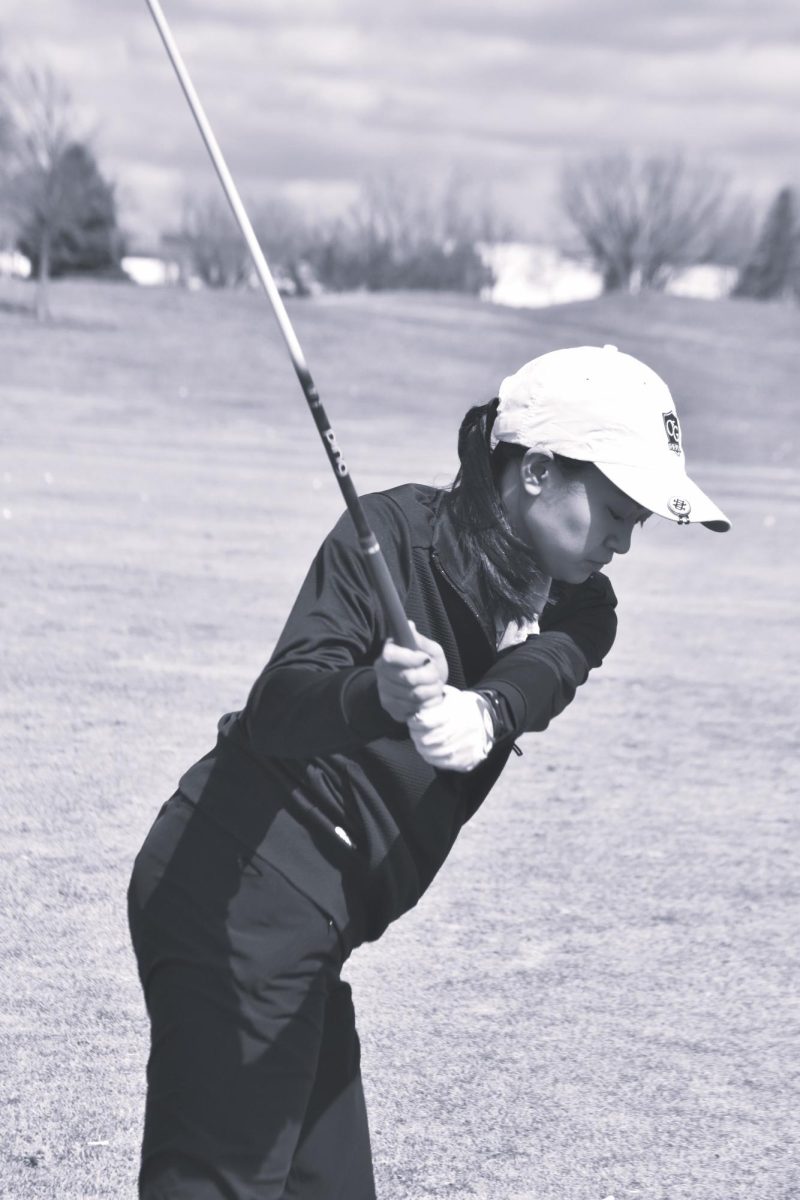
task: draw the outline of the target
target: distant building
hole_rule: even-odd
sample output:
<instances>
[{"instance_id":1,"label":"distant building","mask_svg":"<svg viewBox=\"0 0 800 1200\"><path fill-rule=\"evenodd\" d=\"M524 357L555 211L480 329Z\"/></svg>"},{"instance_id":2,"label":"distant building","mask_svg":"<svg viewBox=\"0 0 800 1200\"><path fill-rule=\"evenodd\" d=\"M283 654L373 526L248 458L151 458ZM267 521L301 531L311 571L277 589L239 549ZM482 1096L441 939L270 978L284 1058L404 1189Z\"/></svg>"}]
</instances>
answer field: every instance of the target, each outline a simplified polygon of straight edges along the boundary
<instances>
[{"instance_id":1,"label":"distant building","mask_svg":"<svg viewBox=\"0 0 800 1200\"><path fill-rule=\"evenodd\" d=\"M569 258L554 247L541 244L504 243L482 248L482 255L495 277L495 283L482 291L482 298L496 304L518 307L545 307L555 304L596 298L602 291L602 281L600 275L589 267Z\"/></svg>"},{"instance_id":2,"label":"distant building","mask_svg":"<svg viewBox=\"0 0 800 1200\"><path fill-rule=\"evenodd\" d=\"M184 234L178 232L162 234L160 250L150 253L141 252L125 256L121 261L122 269L134 283L143 286L180 286L193 290L201 289L207 285L196 271L193 259L193 248L191 240ZM282 296L294 296L301 292L305 295L319 295L323 289L314 276L310 265L302 261L297 268L297 281L279 267L272 269L273 280ZM249 267L244 278L239 286L256 289L261 286L258 275L253 267Z\"/></svg>"},{"instance_id":3,"label":"distant building","mask_svg":"<svg viewBox=\"0 0 800 1200\"><path fill-rule=\"evenodd\" d=\"M503 243L484 247L481 251L484 260L494 273L496 283L482 291L482 298L496 304L518 307L534 308L597 298L602 292L601 275L590 266L566 255L555 247L541 244ZM735 268L705 264L677 270L665 289L667 293L692 298L717 299L730 295L738 274Z\"/></svg>"},{"instance_id":4,"label":"distant building","mask_svg":"<svg viewBox=\"0 0 800 1200\"><path fill-rule=\"evenodd\" d=\"M28 258L15 250L0 248L0 276L7 277L28 278L31 273L31 265Z\"/></svg>"},{"instance_id":5,"label":"distant building","mask_svg":"<svg viewBox=\"0 0 800 1200\"><path fill-rule=\"evenodd\" d=\"M731 294L739 273L736 268L709 264L700 264L677 271L666 287L666 292L673 295L712 300L726 297Z\"/></svg>"},{"instance_id":6,"label":"distant building","mask_svg":"<svg viewBox=\"0 0 800 1200\"><path fill-rule=\"evenodd\" d=\"M177 284L180 280L180 269L177 263L156 255L135 254L124 256L121 261L121 267L125 274L135 283L142 286L163 286Z\"/></svg>"}]
</instances>

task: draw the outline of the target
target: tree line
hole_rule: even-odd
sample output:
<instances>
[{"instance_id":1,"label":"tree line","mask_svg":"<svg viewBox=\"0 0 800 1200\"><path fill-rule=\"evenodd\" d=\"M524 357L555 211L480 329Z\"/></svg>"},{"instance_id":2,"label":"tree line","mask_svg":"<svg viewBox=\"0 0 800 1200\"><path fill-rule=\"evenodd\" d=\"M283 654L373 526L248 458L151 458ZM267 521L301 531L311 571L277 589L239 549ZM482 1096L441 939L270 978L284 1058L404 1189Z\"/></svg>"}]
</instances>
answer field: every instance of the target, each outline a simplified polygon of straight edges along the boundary
<instances>
[{"instance_id":1,"label":"tree line","mask_svg":"<svg viewBox=\"0 0 800 1200\"><path fill-rule=\"evenodd\" d=\"M560 208L577 238L577 248L587 256L602 278L604 291L663 290L679 270L705 263L734 268L738 275L732 295L764 300L779 299L800 300L800 213L795 190L783 186L773 200L757 233L750 199L734 193L726 176L710 166L689 162L678 153L637 157L624 152L566 164L560 180Z\"/></svg>"},{"instance_id":2,"label":"tree line","mask_svg":"<svg viewBox=\"0 0 800 1200\"><path fill-rule=\"evenodd\" d=\"M391 173L364 181L356 200L342 216L310 221L294 206L280 198L248 205L255 232L281 287L295 295L307 295L320 288L331 291L413 289L457 291L476 294L493 282L492 272L480 248L512 237L511 225L497 217L489 201L464 178L454 173L439 187L420 188ZM179 228L169 236L170 249L184 260L184 272L196 275L206 285L216 287L235 285L249 279L252 270L247 249L225 202L214 193L204 198L186 198Z\"/></svg>"},{"instance_id":3,"label":"tree line","mask_svg":"<svg viewBox=\"0 0 800 1200\"><path fill-rule=\"evenodd\" d=\"M702 263L728 266L738 274L732 294L761 299L800 299L800 213L795 190L781 188L758 229L750 200L735 193L725 175L676 153L645 156L617 153L566 162L561 173L557 202L567 234L561 239L569 253L595 267L606 291L663 290L678 271ZM355 202L341 217L312 220L283 198L250 206L254 226L281 288L299 296L322 290L415 288L479 293L494 281L484 248L516 237L512 224L499 217L488 196L456 173L439 187L418 186L388 173L364 183ZM28 257L37 284L37 315L48 316L48 280L53 276L82 273L118 277L126 242L119 226L114 184L102 174L89 136L81 130L69 92L49 69L27 67L13 74L0 70L0 237ZM165 252L180 261L183 274L213 288L247 283L252 270L243 240L223 200L215 192L185 200L178 226L163 237Z\"/></svg>"},{"instance_id":4,"label":"tree line","mask_svg":"<svg viewBox=\"0 0 800 1200\"><path fill-rule=\"evenodd\" d=\"M675 154L641 157L620 153L565 163L560 180L558 205L568 232L559 239L567 254L592 266L600 276L604 292L662 290L684 269L705 263L730 268L737 277L732 294L759 299L800 299L800 208L793 188L781 188L758 230L749 198L736 194L724 174ZM482 248L516 238L512 224L499 218L486 197L480 203L465 179L454 176L439 190L421 189L389 174L365 184L357 201L343 217L310 223L289 203L279 200L251 207L256 234L284 289L303 296L322 286L325 290L418 288L478 293L494 281ZM170 236L170 247L184 259L184 270L212 288L244 283L252 273L247 250L224 201L215 194L186 200L179 228Z\"/></svg>"}]
</instances>

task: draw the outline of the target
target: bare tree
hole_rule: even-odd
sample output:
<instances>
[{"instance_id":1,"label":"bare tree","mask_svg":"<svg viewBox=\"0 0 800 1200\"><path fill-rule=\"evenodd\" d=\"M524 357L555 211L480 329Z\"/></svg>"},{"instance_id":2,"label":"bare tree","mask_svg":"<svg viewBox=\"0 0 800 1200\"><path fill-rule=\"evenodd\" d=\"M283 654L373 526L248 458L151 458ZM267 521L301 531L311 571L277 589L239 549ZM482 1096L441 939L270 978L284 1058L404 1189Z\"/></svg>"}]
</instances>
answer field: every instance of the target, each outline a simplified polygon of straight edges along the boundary
<instances>
[{"instance_id":1,"label":"bare tree","mask_svg":"<svg viewBox=\"0 0 800 1200\"><path fill-rule=\"evenodd\" d=\"M315 240L321 235L313 229L295 205L280 196L275 196L255 206L253 224L260 243L275 274L278 287L298 296L307 296L313 292L316 282L310 262L311 251Z\"/></svg>"},{"instance_id":2,"label":"bare tree","mask_svg":"<svg viewBox=\"0 0 800 1200\"><path fill-rule=\"evenodd\" d=\"M10 152L12 147L12 119L8 104L7 92L8 84L8 75L3 63L0 61L0 187L4 184L8 169Z\"/></svg>"},{"instance_id":3,"label":"bare tree","mask_svg":"<svg viewBox=\"0 0 800 1200\"><path fill-rule=\"evenodd\" d=\"M254 228L281 289L296 295L307 295L322 285L334 290L404 288L476 292L492 281L490 269L481 257L481 245L510 237L510 230L497 218L486 196L477 195L468 182L454 173L441 188L427 188L387 174L371 178L363 186L359 197L344 216L332 221L311 223L288 201L277 196L252 207ZM230 286L248 280L252 272L245 244L223 202L213 194L210 198L186 201L180 233L165 238L203 282L211 286Z\"/></svg>"},{"instance_id":4,"label":"bare tree","mask_svg":"<svg viewBox=\"0 0 800 1200\"><path fill-rule=\"evenodd\" d=\"M12 121L6 98L7 74L3 64L0 60L0 252L13 247L13 231L14 227L8 203L12 144Z\"/></svg>"},{"instance_id":5,"label":"bare tree","mask_svg":"<svg viewBox=\"0 0 800 1200\"><path fill-rule=\"evenodd\" d=\"M745 202L731 198L727 177L708 167L690 163L678 154L637 159L626 152L567 164L562 173L560 192L561 207L603 279L604 290L662 289L677 270L696 263L728 261L743 252L748 216Z\"/></svg>"},{"instance_id":6,"label":"bare tree","mask_svg":"<svg viewBox=\"0 0 800 1200\"><path fill-rule=\"evenodd\" d=\"M454 172L442 187L424 186L389 173L367 179L349 213L327 230L327 236L314 247L314 263L320 279L334 288L363 287L373 290L392 288L416 288L476 292L492 281L491 272L481 256L481 244L500 240L510 234L496 217L487 196L478 196L465 178Z\"/></svg>"},{"instance_id":7,"label":"bare tree","mask_svg":"<svg viewBox=\"0 0 800 1200\"><path fill-rule=\"evenodd\" d=\"M181 223L177 239L184 247L190 270L206 285L212 287L223 287L241 284L249 277L250 260L247 248L240 231L225 201L215 193L199 197L188 195L184 198Z\"/></svg>"},{"instance_id":8,"label":"bare tree","mask_svg":"<svg viewBox=\"0 0 800 1200\"><path fill-rule=\"evenodd\" d=\"M58 230L67 231L80 220L80 196L74 186L74 173L70 167L70 149L77 141L77 121L69 92L49 68L25 67L19 74L6 76L2 103L10 119L10 147L3 186L3 206L16 222L25 222L35 247L38 266L37 274L36 313L40 320L49 317L49 285L53 239Z\"/></svg>"},{"instance_id":9,"label":"bare tree","mask_svg":"<svg viewBox=\"0 0 800 1200\"><path fill-rule=\"evenodd\" d=\"M350 214L350 222L354 230L363 237L391 246L399 258L415 255L434 245L446 248L454 245L509 240L512 234L509 224L498 217L487 194L477 194L468 177L454 169L439 187L412 182L391 172L367 179Z\"/></svg>"}]
</instances>

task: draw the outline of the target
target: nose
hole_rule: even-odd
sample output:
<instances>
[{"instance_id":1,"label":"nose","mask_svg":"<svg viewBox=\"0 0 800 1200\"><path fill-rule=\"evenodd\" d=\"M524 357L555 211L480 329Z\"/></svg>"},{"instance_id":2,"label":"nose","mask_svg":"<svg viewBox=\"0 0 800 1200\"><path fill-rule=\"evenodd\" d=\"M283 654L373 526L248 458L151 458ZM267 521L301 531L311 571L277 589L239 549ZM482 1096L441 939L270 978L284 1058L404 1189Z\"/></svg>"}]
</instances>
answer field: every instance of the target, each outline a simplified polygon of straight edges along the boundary
<instances>
[{"instance_id":1,"label":"nose","mask_svg":"<svg viewBox=\"0 0 800 1200\"><path fill-rule=\"evenodd\" d=\"M631 545L633 529L632 524L625 523L624 527L620 527L614 530L606 540L606 545L613 550L615 554L622 555L626 554L629 550Z\"/></svg>"}]
</instances>

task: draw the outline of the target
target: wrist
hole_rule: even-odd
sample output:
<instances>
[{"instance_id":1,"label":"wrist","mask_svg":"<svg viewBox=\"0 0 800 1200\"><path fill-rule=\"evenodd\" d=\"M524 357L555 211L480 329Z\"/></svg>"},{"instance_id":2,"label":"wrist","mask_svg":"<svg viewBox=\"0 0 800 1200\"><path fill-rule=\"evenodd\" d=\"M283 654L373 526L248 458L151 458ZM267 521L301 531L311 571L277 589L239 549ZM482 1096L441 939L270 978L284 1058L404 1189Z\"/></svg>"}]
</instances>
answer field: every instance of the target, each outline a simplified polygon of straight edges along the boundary
<instances>
[{"instance_id":1,"label":"wrist","mask_svg":"<svg viewBox=\"0 0 800 1200\"><path fill-rule=\"evenodd\" d=\"M481 700L490 714L492 743L496 744L505 738L513 736L515 731L509 706L504 696L494 688L474 688L475 693Z\"/></svg>"},{"instance_id":2,"label":"wrist","mask_svg":"<svg viewBox=\"0 0 800 1200\"><path fill-rule=\"evenodd\" d=\"M485 753L489 753L496 743L497 737L496 719L493 706L490 697L483 691L476 690L471 693L475 696L479 713L482 720L487 742Z\"/></svg>"}]
</instances>

